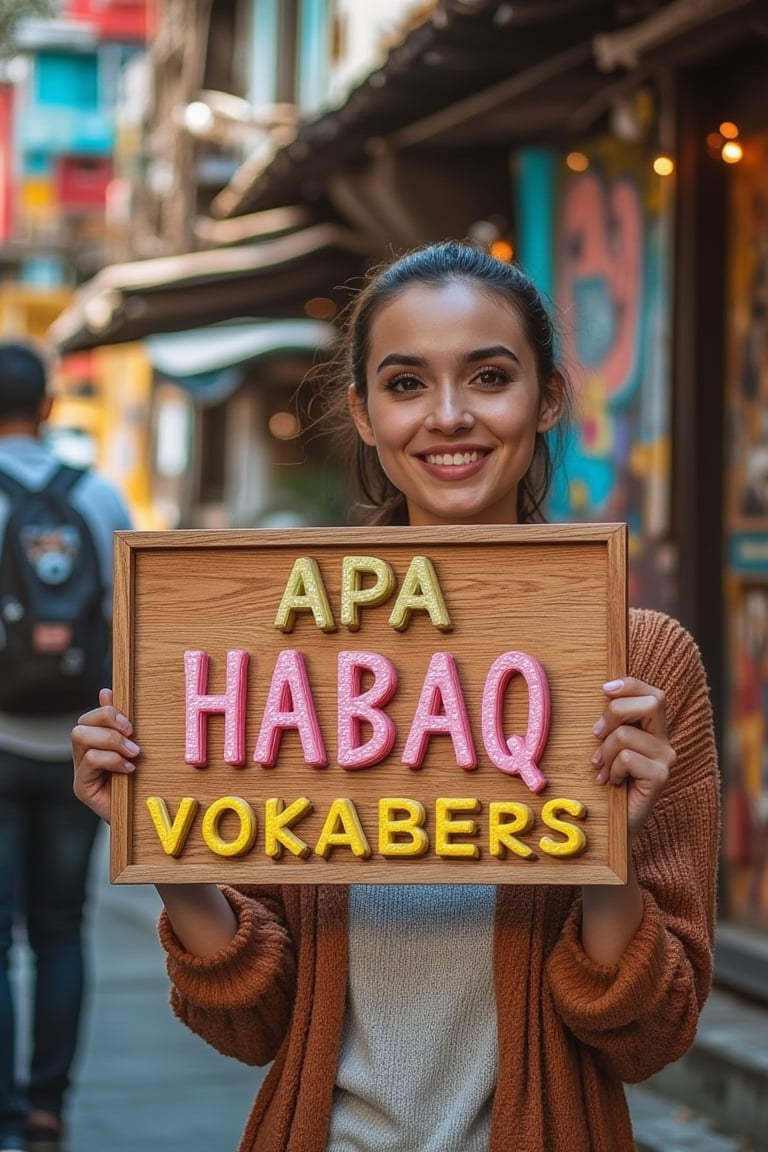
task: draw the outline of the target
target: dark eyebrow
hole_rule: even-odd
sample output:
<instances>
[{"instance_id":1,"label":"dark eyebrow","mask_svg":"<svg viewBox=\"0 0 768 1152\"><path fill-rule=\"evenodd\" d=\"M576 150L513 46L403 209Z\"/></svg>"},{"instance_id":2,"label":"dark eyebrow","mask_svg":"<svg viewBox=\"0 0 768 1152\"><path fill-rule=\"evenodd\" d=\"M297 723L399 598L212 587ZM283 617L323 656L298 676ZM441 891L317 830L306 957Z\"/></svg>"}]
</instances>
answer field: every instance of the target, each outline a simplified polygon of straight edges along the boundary
<instances>
[{"instance_id":1,"label":"dark eyebrow","mask_svg":"<svg viewBox=\"0 0 768 1152\"><path fill-rule=\"evenodd\" d=\"M408 354L395 352L387 355L380 363L375 371L379 372L384 368L393 365L398 365L416 367L421 367L425 366L426 362L424 358Z\"/></svg>"},{"instance_id":2,"label":"dark eyebrow","mask_svg":"<svg viewBox=\"0 0 768 1152\"><path fill-rule=\"evenodd\" d=\"M466 363L472 363L496 357L505 357L519 364L519 358L512 350L502 345L496 345L485 348L477 349L462 355L462 361ZM380 372L383 368L393 365L416 367L423 367L427 364L424 358L408 354L395 352L387 355L377 367L376 371Z\"/></svg>"},{"instance_id":3,"label":"dark eyebrow","mask_svg":"<svg viewBox=\"0 0 768 1152\"><path fill-rule=\"evenodd\" d=\"M485 348L477 349L466 354L463 358L464 362L469 363L497 357L502 357L510 359L519 365L520 363L519 357L510 349L502 345L496 345Z\"/></svg>"}]
</instances>

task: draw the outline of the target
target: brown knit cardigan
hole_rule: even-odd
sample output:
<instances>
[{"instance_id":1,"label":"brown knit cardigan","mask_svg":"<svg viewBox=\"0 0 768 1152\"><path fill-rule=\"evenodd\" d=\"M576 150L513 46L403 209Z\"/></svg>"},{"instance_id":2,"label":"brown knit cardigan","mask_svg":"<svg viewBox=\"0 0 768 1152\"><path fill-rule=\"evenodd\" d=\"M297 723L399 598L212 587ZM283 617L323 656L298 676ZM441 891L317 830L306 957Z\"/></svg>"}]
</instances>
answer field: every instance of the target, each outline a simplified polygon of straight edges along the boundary
<instances>
[{"instance_id":1,"label":"brown knit cardigan","mask_svg":"<svg viewBox=\"0 0 768 1152\"><path fill-rule=\"evenodd\" d=\"M632 610L630 617L630 672L665 691L669 739L678 756L673 773L635 845L635 864L644 895L644 919L618 965L606 969L586 956L580 944L581 897L579 888L500 886L497 892L494 937L494 961L498 1019L499 1061L489 1152L632 1152L634 1146L621 1082L639 1082L682 1055L691 1043L711 979L718 841L719 785L709 694L699 652L690 636L678 623L658 613ZM225 891L238 916L239 930L227 948L211 958L185 954L163 913L159 934L167 952L173 1009L184 1022L218 1050L253 1066L273 1062L247 1123L238 1152L325 1152L345 1006L348 910L345 886L289 886Z\"/></svg>"}]
</instances>

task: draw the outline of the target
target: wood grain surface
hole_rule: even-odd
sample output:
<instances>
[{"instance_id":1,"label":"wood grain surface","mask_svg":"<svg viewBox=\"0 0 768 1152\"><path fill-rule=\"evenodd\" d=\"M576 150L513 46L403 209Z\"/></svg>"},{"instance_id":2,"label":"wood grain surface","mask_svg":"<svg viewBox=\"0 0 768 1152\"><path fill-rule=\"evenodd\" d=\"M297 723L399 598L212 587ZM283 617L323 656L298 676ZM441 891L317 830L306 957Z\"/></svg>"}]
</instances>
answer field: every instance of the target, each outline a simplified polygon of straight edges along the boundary
<instances>
[{"instance_id":1,"label":"wood grain surface","mask_svg":"<svg viewBox=\"0 0 768 1152\"><path fill-rule=\"evenodd\" d=\"M134 775L114 778L110 870L114 882L344 883L348 882L602 884L626 881L626 792L595 784L593 726L606 704L600 685L627 672L626 527L621 524L499 527L118 532L115 543L114 686L116 704L131 717L141 752ZM545 670L551 696L551 726L539 765L548 783L539 794L494 765L484 747L480 709L486 677L496 658L513 650L534 657ZM337 763L337 657L352 649L384 655L397 670L397 689L386 709L398 734L389 757L368 767L344 770ZM224 717L213 713L207 722L208 760L197 768L185 762L186 722L184 652L205 651L209 659L207 694L224 693L227 652L248 651L245 764L224 763ZM274 767L253 762L276 658L287 648L302 654L329 762L322 768L305 764L299 731L283 730ZM454 657L478 760L472 771L458 766L451 735L433 734L420 768L400 763L429 664L436 651ZM352 556L376 557L392 567L397 585L386 603L361 608L357 631L340 625L342 563ZM318 566L337 628L321 632L311 611L298 611L290 633L275 627L276 615L295 560L310 556ZM384 797L405 798L423 805L428 849L418 856L391 859L379 853L378 805ZM436 629L427 611L415 611L400 632L388 620L413 557L429 557L450 615L451 631ZM588 842L579 856L555 857L541 850L541 837L564 838L543 822L542 806L558 797L581 802L587 814L577 822ZM307 848L303 855L265 852L265 804L277 797L286 808L302 796L312 808L291 830ZM533 813L532 827L519 836L531 855L489 852L490 804L509 801L524 805ZM332 805L341 798L352 803L371 855L357 856L344 838L321 855L316 851ZM148 808L147 797L162 798L172 823L185 796L196 812L177 855L168 855ZM526 680L518 674L508 683L503 706L503 735L526 735L529 701ZM437 800L477 800L476 811L452 815L475 823L465 831L450 830L439 853L435 809ZM252 814L253 844L235 856L211 847L242 840L244 811ZM224 809L215 822L217 841L203 835L204 817L213 804ZM455 846L476 846L473 855L451 855ZM222 797L239 798L231 810Z\"/></svg>"}]
</instances>

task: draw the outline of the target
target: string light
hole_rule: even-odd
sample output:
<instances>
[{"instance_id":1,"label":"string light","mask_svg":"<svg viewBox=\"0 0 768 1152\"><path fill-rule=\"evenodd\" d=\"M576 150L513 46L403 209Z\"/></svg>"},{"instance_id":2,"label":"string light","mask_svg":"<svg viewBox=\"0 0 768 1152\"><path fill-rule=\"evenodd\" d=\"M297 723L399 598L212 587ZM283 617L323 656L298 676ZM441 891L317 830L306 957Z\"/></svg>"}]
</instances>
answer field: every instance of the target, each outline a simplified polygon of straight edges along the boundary
<instances>
[{"instance_id":1,"label":"string light","mask_svg":"<svg viewBox=\"0 0 768 1152\"><path fill-rule=\"evenodd\" d=\"M514 250L512 245L507 239L499 238L492 242L489 249L490 254L497 259L509 263L513 260L514 254Z\"/></svg>"},{"instance_id":2,"label":"string light","mask_svg":"<svg viewBox=\"0 0 768 1152\"><path fill-rule=\"evenodd\" d=\"M731 164L737 163L743 158L743 148L736 140L727 140L724 144L721 151L721 156L724 162Z\"/></svg>"},{"instance_id":3,"label":"string light","mask_svg":"<svg viewBox=\"0 0 768 1152\"><path fill-rule=\"evenodd\" d=\"M719 126L719 131L721 136L728 140L733 140L737 138L739 134L739 128L735 123L728 121L724 121Z\"/></svg>"},{"instance_id":4,"label":"string light","mask_svg":"<svg viewBox=\"0 0 768 1152\"><path fill-rule=\"evenodd\" d=\"M669 155L665 153L661 153L656 156L653 161L653 170L657 175L666 177L671 175L675 169L675 164L673 158Z\"/></svg>"},{"instance_id":5,"label":"string light","mask_svg":"<svg viewBox=\"0 0 768 1152\"><path fill-rule=\"evenodd\" d=\"M589 167L589 159L584 153L577 151L571 151L566 157L565 161L566 165L571 171L578 172L586 171Z\"/></svg>"}]
</instances>

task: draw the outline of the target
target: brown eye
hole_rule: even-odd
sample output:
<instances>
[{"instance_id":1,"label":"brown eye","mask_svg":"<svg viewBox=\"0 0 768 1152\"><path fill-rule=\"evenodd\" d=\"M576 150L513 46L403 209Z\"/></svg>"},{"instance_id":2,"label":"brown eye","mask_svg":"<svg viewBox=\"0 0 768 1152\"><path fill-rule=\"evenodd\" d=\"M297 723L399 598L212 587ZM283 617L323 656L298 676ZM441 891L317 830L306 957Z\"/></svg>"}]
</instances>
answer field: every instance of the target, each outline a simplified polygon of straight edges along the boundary
<instances>
[{"instance_id":1,"label":"brown eye","mask_svg":"<svg viewBox=\"0 0 768 1152\"><path fill-rule=\"evenodd\" d=\"M416 391L421 388L421 381L415 376L405 374L401 374L389 380L386 385L386 390L398 393L408 393Z\"/></svg>"},{"instance_id":2,"label":"brown eye","mask_svg":"<svg viewBox=\"0 0 768 1152\"><path fill-rule=\"evenodd\" d=\"M500 368L491 366L487 366L479 370L474 379L482 385L493 386L500 386L509 382L510 378L507 372Z\"/></svg>"}]
</instances>

